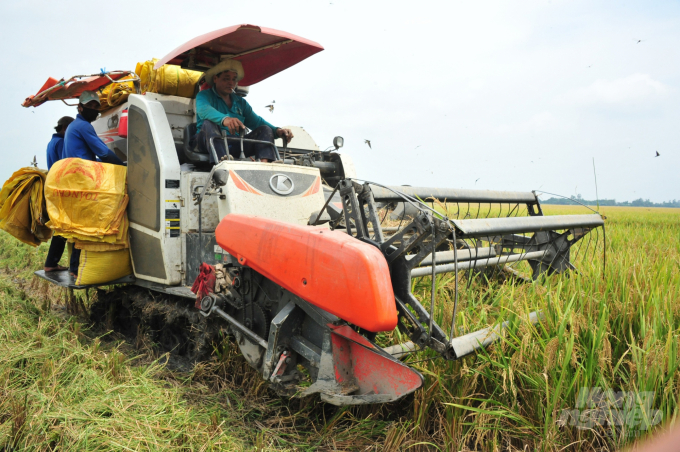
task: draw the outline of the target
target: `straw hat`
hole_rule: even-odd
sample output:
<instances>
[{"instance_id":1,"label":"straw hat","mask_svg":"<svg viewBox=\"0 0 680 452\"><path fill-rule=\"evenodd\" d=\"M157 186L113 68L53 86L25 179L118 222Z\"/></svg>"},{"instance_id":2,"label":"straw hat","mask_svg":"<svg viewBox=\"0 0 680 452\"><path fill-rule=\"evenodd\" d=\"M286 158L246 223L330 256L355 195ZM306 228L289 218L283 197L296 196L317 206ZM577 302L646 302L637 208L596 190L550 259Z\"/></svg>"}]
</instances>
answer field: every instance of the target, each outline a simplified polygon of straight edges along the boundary
<instances>
[{"instance_id":1,"label":"straw hat","mask_svg":"<svg viewBox=\"0 0 680 452\"><path fill-rule=\"evenodd\" d=\"M209 86L213 86L213 77L223 72L228 71L235 72L237 75L237 82L244 78L244 72L243 67L240 61L235 60L231 59L227 59L222 61L207 71L206 71L204 76L206 82Z\"/></svg>"}]
</instances>

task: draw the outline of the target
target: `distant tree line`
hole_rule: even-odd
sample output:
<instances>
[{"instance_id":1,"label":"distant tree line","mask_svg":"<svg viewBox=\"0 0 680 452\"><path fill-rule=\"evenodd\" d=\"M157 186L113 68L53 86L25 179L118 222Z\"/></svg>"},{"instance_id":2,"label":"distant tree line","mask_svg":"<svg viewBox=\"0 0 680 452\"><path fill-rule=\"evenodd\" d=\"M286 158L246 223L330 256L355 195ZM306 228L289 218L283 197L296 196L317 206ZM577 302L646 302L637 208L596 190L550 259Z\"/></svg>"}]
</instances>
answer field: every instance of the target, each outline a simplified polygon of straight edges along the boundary
<instances>
[{"instance_id":1,"label":"distant tree line","mask_svg":"<svg viewBox=\"0 0 680 452\"><path fill-rule=\"evenodd\" d=\"M647 199L640 198L632 201L617 202L615 199L599 199L599 206L619 206L642 207L680 207L680 200L675 200L658 203L655 203ZM553 197L545 200L541 200L541 204L564 205L574 205L576 202L593 206L598 204L597 200L584 200L579 193L576 197L572 196L569 198L557 198Z\"/></svg>"}]
</instances>

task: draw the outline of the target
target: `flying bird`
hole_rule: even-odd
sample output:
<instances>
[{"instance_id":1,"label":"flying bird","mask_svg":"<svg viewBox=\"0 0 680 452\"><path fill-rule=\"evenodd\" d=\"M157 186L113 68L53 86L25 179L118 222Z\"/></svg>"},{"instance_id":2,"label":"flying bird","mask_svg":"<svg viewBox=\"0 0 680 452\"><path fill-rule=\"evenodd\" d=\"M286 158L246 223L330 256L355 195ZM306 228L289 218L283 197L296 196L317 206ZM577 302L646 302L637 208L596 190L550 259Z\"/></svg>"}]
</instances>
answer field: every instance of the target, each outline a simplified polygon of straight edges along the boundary
<instances>
[{"instance_id":1,"label":"flying bird","mask_svg":"<svg viewBox=\"0 0 680 452\"><path fill-rule=\"evenodd\" d=\"M366 143L369 147L369 148L373 149L372 148L370 140L365 139L365 145Z\"/></svg>"},{"instance_id":2,"label":"flying bird","mask_svg":"<svg viewBox=\"0 0 680 452\"><path fill-rule=\"evenodd\" d=\"M475 180L475 185L477 182L477 181L481 178L479 178Z\"/></svg>"},{"instance_id":3,"label":"flying bird","mask_svg":"<svg viewBox=\"0 0 680 452\"><path fill-rule=\"evenodd\" d=\"M37 168L37 160L35 155L34 154L34 158L32 162L30 162L30 166L31 164L32 166Z\"/></svg>"},{"instance_id":4,"label":"flying bird","mask_svg":"<svg viewBox=\"0 0 680 452\"><path fill-rule=\"evenodd\" d=\"M267 108L268 108L271 113L273 113L274 109L274 107L273 103L271 104L270 104L264 107Z\"/></svg>"},{"instance_id":5,"label":"flying bird","mask_svg":"<svg viewBox=\"0 0 680 452\"><path fill-rule=\"evenodd\" d=\"M655 157L659 157L660 155L660 154L657 150L656 153Z\"/></svg>"}]
</instances>

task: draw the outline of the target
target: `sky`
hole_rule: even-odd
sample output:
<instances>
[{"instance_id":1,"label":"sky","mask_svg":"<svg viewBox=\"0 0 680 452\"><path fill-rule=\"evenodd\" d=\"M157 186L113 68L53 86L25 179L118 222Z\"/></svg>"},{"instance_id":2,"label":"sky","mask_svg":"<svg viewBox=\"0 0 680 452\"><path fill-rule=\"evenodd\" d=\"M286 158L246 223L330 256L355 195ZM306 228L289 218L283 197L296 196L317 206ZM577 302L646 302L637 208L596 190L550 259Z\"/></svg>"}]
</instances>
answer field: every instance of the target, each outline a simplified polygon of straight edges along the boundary
<instances>
[{"instance_id":1,"label":"sky","mask_svg":"<svg viewBox=\"0 0 680 452\"><path fill-rule=\"evenodd\" d=\"M0 46L3 57L0 85L0 121L4 137L0 181L36 157L40 167L46 167L45 150L59 116L76 114L75 108L53 101L36 108L20 107L25 97L36 93L49 76L58 78L116 69L134 69L136 62L161 57L193 37L235 24L247 23L286 31L320 43L326 50L252 87L247 99L258 114L277 126L302 125L324 150L337 134L345 138L344 152L352 157L360 177L381 184L524 191L537 190L589 199L599 198L626 201L641 198L659 202L680 198L680 2L582 1L393 1L315 0L217 2L155 1L20 1L0 4ZM263 107L276 100L273 114Z\"/></svg>"}]
</instances>

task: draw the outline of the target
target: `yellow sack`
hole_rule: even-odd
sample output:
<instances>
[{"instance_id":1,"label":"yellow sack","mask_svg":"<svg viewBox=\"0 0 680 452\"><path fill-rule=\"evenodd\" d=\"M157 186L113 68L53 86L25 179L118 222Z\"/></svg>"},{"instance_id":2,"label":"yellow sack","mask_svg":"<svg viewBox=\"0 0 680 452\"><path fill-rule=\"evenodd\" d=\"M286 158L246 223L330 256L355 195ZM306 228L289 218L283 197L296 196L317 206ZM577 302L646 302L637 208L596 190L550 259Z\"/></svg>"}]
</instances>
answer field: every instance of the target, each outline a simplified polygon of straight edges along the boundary
<instances>
[{"instance_id":1,"label":"yellow sack","mask_svg":"<svg viewBox=\"0 0 680 452\"><path fill-rule=\"evenodd\" d=\"M155 72L153 68L157 61L157 59L153 59L142 63L137 63L135 72L140 78L141 89L142 93L148 92L153 84L154 84Z\"/></svg>"},{"instance_id":2,"label":"yellow sack","mask_svg":"<svg viewBox=\"0 0 680 452\"><path fill-rule=\"evenodd\" d=\"M119 233L115 236L115 241L112 242L108 240L106 242L94 241L90 240L97 238L87 237L75 237L75 246L77 249L94 251L107 251L124 249L129 248L129 235L128 237L129 222L127 217L127 213L125 213L119 229Z\"/></svg>"},{"instance_id":3,"label":"yellow sack","mask_svg":"<svg viewBox=\"0 0 680 452\"><path fill-rule=\"evenodd\" d=\"M196 85L204 74L201 72L183 69L179 66L166 64L157 70L154 87L156 93L167 94L177 96L190 98L194 97Z\"/></svg>"},{"instance_id":4,"label":"yellow sack","mask_svg":"<svg viewBox=\"0 0 680 452\"><path fill-rule=\"evenodd\" d=\"M85 237L90 240L114 243L118 235L128 201L126 190L127 167L74 158L68 158L56 162L48 173L45 183L45 197L50 221L46 224L57 234L71 239Z\"/></svg>"},{"instance_id":5,"label":"yellow sack","mask_svg":"<svg viewBox=\"0 0 680 452\"><path fill-rule=\"evenodd\" d=\"M45 208L45 201L43 195L43 186L45 179L46 171L35 168L27 167L16 171L4 184L0 193L0 228L6 231L21 241L33 246L37 246L42 242L48 241L52 234L51 230L41 223Z\"/></svg>"},{"instance_id":6,"label":"yellow sack","mask_svg":"<svg viewBox=\"0 0 680 452\"><path fill-rule=\"evenodd\" d=\"M133 273L129 251L128 249L100 252L85 250L81 252L78 270L78 276L75 283L77 285L101 284L113 281Z\"/></svg>"},{"instance_id":7,"label":"yellow sack","mask_svg":"<svg viewBox=\"0 0 680 452\"><path fill-rule=\"evenodd\" d=\"M196 85L203 76L203 72L183 69L179 66L166 64L157 70L152 69L158 60L154 59L143 63L138 63L136 67L136 71L141 80L141 86L142 92L152 92L190 98L193 98L196 92Z\"/></svg>"}]
</instances>

